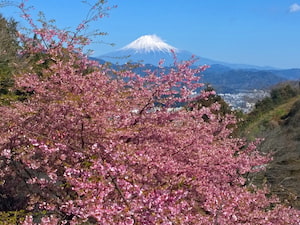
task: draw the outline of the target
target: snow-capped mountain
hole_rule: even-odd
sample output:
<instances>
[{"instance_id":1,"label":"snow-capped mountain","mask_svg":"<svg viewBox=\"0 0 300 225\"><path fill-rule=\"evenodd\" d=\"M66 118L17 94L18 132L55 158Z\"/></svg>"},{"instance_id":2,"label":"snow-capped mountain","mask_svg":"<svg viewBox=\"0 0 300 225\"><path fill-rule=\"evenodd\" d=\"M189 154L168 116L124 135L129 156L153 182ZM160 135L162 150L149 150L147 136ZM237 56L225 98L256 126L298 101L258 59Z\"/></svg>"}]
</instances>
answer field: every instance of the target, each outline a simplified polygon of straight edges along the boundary
<instances>
[{"instance_id":1,"label":"snow-capped mountain","mask_svg":"<svg viewBox=\"0 0 300 225\"><path fill-rule=\"evenodd\" d=\"M157 66L160 60L162 59L165 61L163 66L170 66L174 65L174 52L178 61L189 60L193 55L191 52L179 49L167 43L160 38L156 35L144 35L135 40L122 48L116 51L103 55L96 57L96 59L108 61L112 63L121 65L129 62L147 64L151 64ZM257 69L271 69L269 68L264 68L250 65L236 64L223 62L210 59L198 56L195 56L198 60L196 64L201 65L207 64L208 65L214 65L216 64L225 66L234 69L240 68Z\"/></svg>"},{"instance_id":2,"label":"snow-capped mountain","mask_svg":"<svg viewBox=\"0 0 300 225\"><path fill-rule=\"evenodd\" d=\"M212 84L215 89L219 92L228 93L234 93L243 90L264 89L283 81L291 79L300 79L300 69L290 70L280 70L268 67L262 67L250 65L228 63L195 56L198 61L193 65L210 65L210 68L203 72L202 82ZM156 69L161 59L165 60L164 66L166 67L174 65L174 52L178 61L187 60L191 59L192 55L193 54L188 51L181 50L167 43L157 36L155 35L144 35L118 50L105 55L100 56L92 59L103 63L103 61L108 61L114 64L122 65L128 62L147 64L151 64L141 68L136 68L136 72L143 75L143 68L152 69ZM123 68L116 65L112 65L116 68Z\"/></svg>"},{"instance_id":3,"label":"snow-capped mountain","mask_svg":"<svg viewBox=\"0 0 300 225\"><path fill-rule=\"evenodd\" d=\"M135 40L122 48L116 51L97 57L97 58L117 64L124 64L128 62L139 62L145 64L151 64L156 66L162 58L165 62L164 63L165 66L173 65L174 61L174 52L178 61L188 60L192 57L192 53L185 51L180 50L175 47L170 45L162 40L161 38L156 35L144 35Z\"/></svg>"},{"instance_id":4,"label":"snow-capped mountain","mask_svg":"<svg viewBox=\"0 0 300 225\"><path fill-rule=\"evenodd\" d=\"M120 50L122 50L126 51L127 50L133 50L137 53L141 53L158 52L164 52L169 54L169 53L173 51L175 52L179 51L174 47L170 45L165 42L159 37L156 35L146 35L139 37L139 38L127 45Z\"/></svg>"}]
</instances>

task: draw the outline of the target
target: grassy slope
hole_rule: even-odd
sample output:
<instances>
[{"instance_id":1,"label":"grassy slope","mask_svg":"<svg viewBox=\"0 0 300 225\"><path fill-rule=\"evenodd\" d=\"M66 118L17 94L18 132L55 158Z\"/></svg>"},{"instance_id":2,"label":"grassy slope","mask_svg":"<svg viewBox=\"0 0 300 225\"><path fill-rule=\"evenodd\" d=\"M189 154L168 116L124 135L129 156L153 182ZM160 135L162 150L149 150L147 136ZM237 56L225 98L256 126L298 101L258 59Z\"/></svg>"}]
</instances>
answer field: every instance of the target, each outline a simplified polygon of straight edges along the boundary
<instances>
[{"instance_id":1,"label":"grassy slope","mask_svg":"<svg viewBox=\"0 0 300 225\"><path fill-rule=\"evenodd\" d=\"M244 135L251 140L255 138L264 138L258 149L263 152L272 153L273 157L272 161L266 170L257 175L255 182L262 183L266 182L267 184L271 185L272 192L278 194L282 200L300 209L300 96L298 95L273 109L257 118L245 128Z\"/></svg>"},{"instance_id":2,"label":"grassy slope","mask_svg":"<svg viewBox=\"0 0 300 225\"><path fill-rule=\"evenodd\" d=\"M290 99L286 102L285 103L278 106L272 110L264 114L248 125L243 133L248 139L252 140L258 137L262 137L266 138L268 135L270 130L279 125L284 121L280 118L288 114L294 104L299 100L300 100L300 95Z\"/></svg>"}]
</instances>

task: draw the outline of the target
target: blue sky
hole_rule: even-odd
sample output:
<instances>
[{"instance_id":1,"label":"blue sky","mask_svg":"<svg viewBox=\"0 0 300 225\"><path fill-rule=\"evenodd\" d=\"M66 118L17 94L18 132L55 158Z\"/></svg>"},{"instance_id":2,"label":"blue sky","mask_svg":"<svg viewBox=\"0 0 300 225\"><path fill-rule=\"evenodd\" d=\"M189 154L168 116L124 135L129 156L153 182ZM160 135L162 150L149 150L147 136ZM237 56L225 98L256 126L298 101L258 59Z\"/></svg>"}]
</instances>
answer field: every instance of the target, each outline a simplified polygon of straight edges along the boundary
<instances>
[{"instance_id":1,"label":"blue sky","mask_svg":"<svg viewBox=\"0 0 300 225\"><path fill-rule=\"evenodd\" d=\"M141 36L148 34L156 34L169 44L183 50L187 50L199 56L227 62L249 64L263 66L271 66L281 68L300 68L300 0L169 0L108 0L108 5L119 5L116 9L110 10L109 17L92 24L93 28L108 32L108 36L102 38L102 41L115 43L114 47L97 43L90 46L95 52L95 56L119 49ZM78 0L52 0L48 1L36 0L29 0L27 4L34 5L37 11L43 11L48 19L56 19L58 26L63 27L73 27L83 19L87 12L87 7ZM12 8L0 8L0 12L5 16L12 16L19 21L17 10Z\"/></svg>"}]
</instances>

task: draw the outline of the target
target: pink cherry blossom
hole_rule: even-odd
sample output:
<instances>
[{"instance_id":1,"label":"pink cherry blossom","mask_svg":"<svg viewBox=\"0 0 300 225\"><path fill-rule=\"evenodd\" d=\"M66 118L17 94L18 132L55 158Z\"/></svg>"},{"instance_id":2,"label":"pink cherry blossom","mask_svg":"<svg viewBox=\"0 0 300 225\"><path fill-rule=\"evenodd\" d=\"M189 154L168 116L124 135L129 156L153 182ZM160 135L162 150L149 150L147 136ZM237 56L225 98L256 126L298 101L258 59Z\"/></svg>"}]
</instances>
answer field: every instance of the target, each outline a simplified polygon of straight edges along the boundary
<instances>
[{"instance_id":1,"label":"pink cherry blossom","mask_svg":"<svg viewBox=\"0 0 300 225\"><path fill-rule=\"evenodd\" d=\"M38 28L34 25L35 31L45 42L36 46L30 38L22 37L26 47L21 53L28 54L43 53L51 62L42 71L42 75L32 68L28 68L16 77L16 89L31 91L32 95L22 102L13 102L8 106L1 106L0 128L1 132L0 147L0 164L2 171L3 187L13 190L22 190L26 195L26 209L28 214L22 224L34 224L36 219L41 224L82 224L86 222L97 224L267 224L300 224L299 211L281 204L275 195L270 197L267 187L259 188L248 184L247 174L263 168L271 158L256 151L256 143L248 143L244 140L232 137L232 128L236 122L235 116L229 114L224 116L218 113L220 106L216 104L196 110L189 110L175 106L179 103L188 103L214 95L214 92L205 92L195 95L196 89L203 86L198 74L205 70L207 66L192 68L194 59L178 64L169 70L147 71L147 75L143 77L130 70L117 71L105 65L100 65L88 59L81 51L87 42L62 30L45 27ZM84 22L77 30L84 29ZM204 120L204 114L208 119Z\"/></svg>"}]
</instances>

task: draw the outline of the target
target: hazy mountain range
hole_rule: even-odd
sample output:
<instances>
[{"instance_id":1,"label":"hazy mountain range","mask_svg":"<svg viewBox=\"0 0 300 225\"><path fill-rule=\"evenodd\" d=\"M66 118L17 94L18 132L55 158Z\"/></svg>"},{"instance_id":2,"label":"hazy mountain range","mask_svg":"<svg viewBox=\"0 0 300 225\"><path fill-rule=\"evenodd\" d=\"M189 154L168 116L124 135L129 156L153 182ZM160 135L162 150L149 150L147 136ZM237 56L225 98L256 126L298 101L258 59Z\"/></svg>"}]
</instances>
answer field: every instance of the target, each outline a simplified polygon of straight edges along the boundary
<instances>
[{"instance_id":1,"label":"hazy mountain range","mask_svg":"<svg viewBox=\"0 0 300 225\"><path fill-rule=\"evenodd\" d=\"M280 82L287 80L300 80L300 69L279 69L268 67L263 67L252 65L236 64L218 61L199 56L195 56L198 60L195 65L202 65L206 64L211 66L204 73L203 82L212 84L217 91L230 93L237 92L241 90L260 89L265 89ZM176 56L177 61L188 60L194 55L190 52L185 50L180 50L175 47L168 44L156 35L144 35L118 50L110 53L93 58L94 59L101 62L106 61L113 63L116 68L128 62L135 63L143 63L145 67L137 69L139 73L143 73L144 68L155 70L157 67L160 60L163 59L165 67L169 67L174 65L174 53Z\"/></svg>"}]
</instances>

